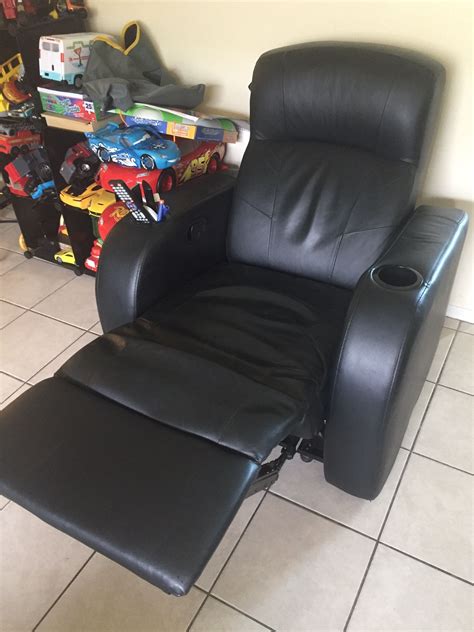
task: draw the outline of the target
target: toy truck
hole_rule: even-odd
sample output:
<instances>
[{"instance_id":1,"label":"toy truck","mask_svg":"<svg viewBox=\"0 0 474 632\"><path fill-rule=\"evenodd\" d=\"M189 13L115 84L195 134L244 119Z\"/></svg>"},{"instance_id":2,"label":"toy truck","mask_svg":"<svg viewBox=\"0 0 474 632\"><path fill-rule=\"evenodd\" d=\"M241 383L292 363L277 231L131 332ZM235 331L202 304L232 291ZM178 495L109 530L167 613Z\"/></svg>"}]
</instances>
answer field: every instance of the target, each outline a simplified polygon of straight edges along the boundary
<instances>
[{"instance_id":1,"label":"toy truck","mask_svg":"<svg viewBox=\"0 0 474 632\"><path fill-rule=\"evenodd\" d=\"M52 36L41 36L39 43L39 69L40 75L44 78L60 82L65 82L79 89L82 85L82 77L85 70L90 53L90 47L92 42L100 33L80 33Z\"/></svg>"}]
</instances>

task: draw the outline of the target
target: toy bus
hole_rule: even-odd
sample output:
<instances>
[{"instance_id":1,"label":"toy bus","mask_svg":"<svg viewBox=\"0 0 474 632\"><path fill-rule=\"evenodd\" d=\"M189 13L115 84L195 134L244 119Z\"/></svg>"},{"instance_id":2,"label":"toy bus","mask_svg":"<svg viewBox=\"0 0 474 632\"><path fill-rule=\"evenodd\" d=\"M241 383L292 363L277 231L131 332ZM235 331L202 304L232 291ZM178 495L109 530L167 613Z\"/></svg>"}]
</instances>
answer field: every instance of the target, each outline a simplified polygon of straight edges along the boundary
<instances>
[{"instance_id":1,"label":"toy bus","mask_svg":"<svg viewBox=\"0 0 474 632\"><path fill-rule=\"evenodd\" d=\"M39 67L40 75L44 78L56 81L64 81L78 88L82 87L82 77L85 70L90 53L90 46L99 33L76 33L74 34L52 36L41 36L39 43Z\"/></svg>"}]
</instances>

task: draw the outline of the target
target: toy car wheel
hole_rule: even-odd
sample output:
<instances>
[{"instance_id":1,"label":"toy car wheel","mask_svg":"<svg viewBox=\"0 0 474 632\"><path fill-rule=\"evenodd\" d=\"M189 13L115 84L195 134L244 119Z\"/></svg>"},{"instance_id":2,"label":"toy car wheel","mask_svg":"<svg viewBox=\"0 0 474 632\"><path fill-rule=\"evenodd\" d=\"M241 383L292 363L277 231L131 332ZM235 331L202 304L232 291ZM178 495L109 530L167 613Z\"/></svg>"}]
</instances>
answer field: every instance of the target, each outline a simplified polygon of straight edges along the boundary
<instances>
[{"instance_id":1,"label":"toy car wheel","mask_svg":"<svg viewBox=\"0 0 474 632\"><path fill-rule=\"evenodd\" d=\"M83 75L79 74L74 77L74 86L77 90L78 89L82 88L83 82Z\"/></svg>"},{"instance_id":2,"label":"toy car wheel","mask_svg":"<svg viewBox=\"0 0 474 632\"><path fill-rule=\"evenodd\" d=\"M220 162L219 156L217 154L213 154L210 159L207 168L206 173L210 174L214 174L218 170Z\"/></svg>"},{"instance_id":3,"label":"toy car wheel","mask_svg":"<svg viewBox=\"0 0 474 632\"><path fill-rule=\"evenodd\" d=\"M74 270L74 274L77 276L81 276L83 273L83 269L81 268L76 267Z\"/></svg>"},{"instance_id":4,"label":"toy car wheel","mask_svg":"<svg viewBox=\"0 0 474 632\"><path fill-rule=\"evenodd\" d=\"M29 151L29 149L28 145L25 144L20 147L20 152L24 154L27 154Z\"/></svg>"},{"instance_id":5,"label":"toy car wheel","mask_svg":"<svg viewBox=\"0 0 474 632\"><path fill-rule=\"evenodd\" d=\"M153 158L149 155L147 154L143 154L140 160L141 166L143 168L147 170L151 170L155 169L155 162Z\"/></svg>"},{"instance_id":6,"label":"toy car wheel","mask_svg":"<svg viewBox=\"0 0 474 632\"><path fill-rule=\"evenodd\" d=\"M165 169L161 174L158 181L157 187L157 191L159 194L163 194L173 190L176 184L176 177L174 171L171 169Z\"/></svg>"},{"instance_id":7,"label":"toy car wheel","mask_svg":"<svg viewBox=\"0 0 474 632\"><path fill-rule=\"evenodd\" d=\"M52 176L52 172L50 167L47 163L43 163L39 165L38 170L40 177L44 180L50 180Z\"/></svg>"},{"instance_id":8,"label":"toy car wheel","mask_svg":"<svg viewBox=\"0 0 474 632\"><path fill-rule=\"evenodd\" d=\"M20 150L18 146L12 148L10 153L11 153L12 158L16 158L20 154Z\"/></svg>"},{"instance_id":9,"label":"toy car wheel","mask_svg":"<svg viewBox=\"0 0 474 632\"><path fill-rule=\"evenodd\" d=\"M103 147L99 147L97 151L97 155L99 159L100 160L105 163L110 163L111 159L109 152Z\"/></svg>"}]
</instances>

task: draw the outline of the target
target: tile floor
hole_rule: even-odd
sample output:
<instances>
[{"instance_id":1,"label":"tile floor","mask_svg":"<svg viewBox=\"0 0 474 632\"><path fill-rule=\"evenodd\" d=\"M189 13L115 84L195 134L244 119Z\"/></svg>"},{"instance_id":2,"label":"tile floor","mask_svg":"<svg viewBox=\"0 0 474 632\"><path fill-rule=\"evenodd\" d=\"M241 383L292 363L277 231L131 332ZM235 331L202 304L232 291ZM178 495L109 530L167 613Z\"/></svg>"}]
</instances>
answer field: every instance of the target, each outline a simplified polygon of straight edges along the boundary
<instances>
[{"instance_id":1,"label":"tile floor","mask_svg":"<svg viewBox=\"0 0 474 632\"><path fill-rule=\"evenodd\" d=\"M15 504L0 497L0 630L18 632L25 630L103 632L168 631L228 631L403 630L472 631L472 482L473 326L447 318L433 365L407 430L396 464L381 495L373 503L355 499L326 484L320 463L304 464L298 459L288 463L275 487L246 500L195 588L184 598L172 598L92 550L55 530ZM0 399L2 408L35 383L53 374L59 365L101 331L94 300L94 283L91 277L76 277L55 265L36 260L27 261L18 254L18 228L10 223L0 225L0 311L1 365Z\"/></svg>"}]
</instances>

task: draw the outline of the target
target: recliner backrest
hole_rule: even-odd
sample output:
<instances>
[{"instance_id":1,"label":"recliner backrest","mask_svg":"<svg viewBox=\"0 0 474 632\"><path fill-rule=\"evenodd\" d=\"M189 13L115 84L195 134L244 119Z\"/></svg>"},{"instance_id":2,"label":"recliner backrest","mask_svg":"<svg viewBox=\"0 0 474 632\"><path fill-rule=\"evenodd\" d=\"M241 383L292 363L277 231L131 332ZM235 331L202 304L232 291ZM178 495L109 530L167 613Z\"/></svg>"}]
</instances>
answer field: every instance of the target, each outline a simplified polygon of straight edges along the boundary
<instances>
[{"instance_id":1,"label":"recliner backrest","mask_svg":"<svg viewBox=\"0 0 474 632\"><path fill-rule=\"evenodd\" d=\"M256 65L251 85L251 138L241 166L228 233L228 259L276 269L352 288L361 275L383 251L386 243L413 209L431 138L444 80L444 69L439 63L412 52L385 46L339 43L315 43L270 51L261 56Z\"/></svg>"}]
</instances>

